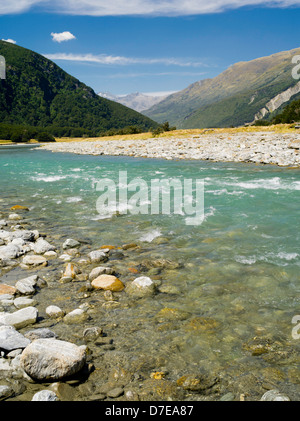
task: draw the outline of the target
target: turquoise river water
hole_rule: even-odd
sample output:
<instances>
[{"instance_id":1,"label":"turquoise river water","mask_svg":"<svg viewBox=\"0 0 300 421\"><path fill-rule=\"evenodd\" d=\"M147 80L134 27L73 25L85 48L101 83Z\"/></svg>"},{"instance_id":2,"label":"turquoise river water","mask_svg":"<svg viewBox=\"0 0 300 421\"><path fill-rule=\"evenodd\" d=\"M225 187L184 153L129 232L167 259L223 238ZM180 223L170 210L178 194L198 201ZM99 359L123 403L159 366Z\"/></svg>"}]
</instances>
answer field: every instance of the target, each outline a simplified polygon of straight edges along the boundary
<instances>
[{"instance_id":1,"label":"turquoise river water","mask_svg":"<svg viewBox=\"0 0 300 421\"><path fill-rule=\"evenodd\" d=\"M274 166L193 161L172 161L119 157L94 156L53 153L30 147L3 147L0 151L0 174L1 208L6 210L16 204L28 206L31 210L26 215L31 225L49 234L49 238L69 238L82 239L93 248L108 245L118 247L128 243L137 243L140 247L137 251L125 252L125 260L116 258L109 263L116 266L121 279L125 282L137 276L154 276L162 292L133 304L126 302L124 291L119 294L120 306L101 313L101 324L116 322L119 326L114 332L119 349L133 356L142 355L161 357L162 361L151 369L167 368L170 378L174 379L186 373L193 373L199 368L222 374L234 391L258 397L262 390L257 385L267 383L286 392L297 401L300 395L299 340L292 336L294 316L300 314L299 294L300 290L300 220L299 216L300 196L300 173L298 169L285 169ZM96 205L99 193L96 189L97 181L107 177L118 182L119 171L127 171L129 181L138 177L149 183L153 179L204 179L204 222L200 225L186 225L185 215L133 215L129 213L104 218L97 212ZM170 264L154 263L166 259ZM98 317L95 312L93 324Z\"/></svg>"}]
</instances>

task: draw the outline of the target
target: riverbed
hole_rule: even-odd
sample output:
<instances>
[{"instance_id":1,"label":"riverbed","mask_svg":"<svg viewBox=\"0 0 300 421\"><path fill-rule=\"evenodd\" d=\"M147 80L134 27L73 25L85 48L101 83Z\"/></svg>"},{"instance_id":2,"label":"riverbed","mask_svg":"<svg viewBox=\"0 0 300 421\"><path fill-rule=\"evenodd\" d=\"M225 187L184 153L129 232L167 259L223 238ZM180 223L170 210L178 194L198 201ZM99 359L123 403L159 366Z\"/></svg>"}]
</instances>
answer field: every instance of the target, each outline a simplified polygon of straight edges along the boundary
<instances>
[{"instance_id":1,"label":"riverbed","mask_svg":"<svg viewBox=\"0 0 300 421\"><path fill-rule=\"evenodd\" d=\"M95 367L86 377L64 383L72 400L151 399L219 400L226 396L233 400L259 400L267 390L278 389L292 400L299 400L299 342L292 335L292 318L299 313L299 207L300 177L298 169L286 169L278 166L235 162L215 162L194 159L168 160L161 156L155 159L123 156L76 154L75 144L69 144L73 153L52 152L39 148L7 148L0 151L1 218L8 220L12 205L28 206L29 211L20 212L21 221L9 222L9 229L14 230L15 225L38 230L57 249L57 256L48 259L48 265L31 271L20 267L20 259L9 271L2 267L0 282L11 284L36 272L48 285L35 293L40 319L30 328L49 327L61 338L80 345L84 343L83 330L98 325L104 332L103 341L86 344L90 350L88 362ZM204 184L204 212L202 224L188 226L185 213L153 214L132 214L130 210L102 215L97 208L98 182L106 178L118 184L120 171L127 173L128 181L142 179L150 185L152 179L202 180ZM124 291L116 292L109 301L102 291L91 290L86 286L89 274L95 265L85 260L90 251L108 247L108 261L102 265L112 267L116 275L125 285ZM82 323L67 324L62 320L53 321L47 317L46 309L49 304L57 304L67 313L82 306L89 316ZM67 262L59 258L64 252L62 245L68 237L80 241L80 246L71 252L69 261L80 268L80 276L67 284L60 281ZM135 299L126 292L126 286L140 276L148 276L155 284L155 295ZM50 387L46 384L26 384L26 389L11 400L30 400L34 391ZM183 379L196 374L202 378L204 387L193 390L191 384L184 388ZM113 397L108 394L117 386L121 395Z\"/></svg>"}]
</instances>

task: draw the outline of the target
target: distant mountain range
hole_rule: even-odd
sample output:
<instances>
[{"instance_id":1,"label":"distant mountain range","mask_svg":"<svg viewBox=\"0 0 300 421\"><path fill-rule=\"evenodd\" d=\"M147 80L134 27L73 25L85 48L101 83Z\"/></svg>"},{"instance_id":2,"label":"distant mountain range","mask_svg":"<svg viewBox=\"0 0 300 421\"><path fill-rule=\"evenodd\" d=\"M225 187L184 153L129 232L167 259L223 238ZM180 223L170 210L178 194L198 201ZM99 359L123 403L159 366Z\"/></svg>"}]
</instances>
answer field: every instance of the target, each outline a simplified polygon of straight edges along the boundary
<instances>
[{"instance_id":1,"label":"distant mountain range","mask_svg":"<svg viewBox=\"0 0 300 421\"><path fill-rule=\"evenodd\" d=\"M67 127L80 129L82 133L93 133L97 135L113 129L121 129L131 126L137 127L141 130L147 131L158 126L156 122L145 116L121 104L100 97L89 87L64 71L53 62L43 56L25 48L0 40L0 55L4 57L6 62L6 79L0 79L0 123L46 127Z\"/></svg>"},{"instance_id":2,"label":"distant mountain range","mask_svg":"<svg viewBox=\"0 0 300 421\"><path fill-rule=\"evenodd\" d=\"M99 92L98 95L104 98L115 101L135 110L141 112L146 110L157 104L167 97L167 95L163 96L154 96L141 93L137 92L135 93L131 93L127 95L114 95L108 92Z\"/></svg>"},{"instance_id":3,"label":"distant mountain range","mask_svg":"<svg viewBox=\"0 0 300 421\"><path fill-rule=\"evenodd\" d=\"M168 122L179 129L239 126L262 118L270 120L282 111L291 102L300 98L300 81L292 77L292 71L295 66L292 62L293 57L300 54L300 48L275 54L247 62L241 62L233 65L215 78L198 81L183 90L164 97L135 93L124 96L115 96L108 93L95 93L91 88L65 72L57 65L43 56L25 48L0 40L0 55L6 59L6 79L0 79L0 124L26 125L50 128L49 132L54 133L53 128L72 128L78 131L78 135L97 136L111 131L128 128L132 131L147 131L158 128L158 123Z\"/></svg>"},{"instance_id":4,"label":"distant mountain range","mask_svg":"<svg viewBox=\"0 0 300 421\"><path fill-rule=\"evenodd\" d=\"M202 80L194 83L183 90L169 96L142 113L160 123L167 121L178 128L198 128L240 126L262 118L271 119L293 100L300 98L300 81L292 78L292 69L296 65L292 63L292 58L296 55L300 55L300 48L282 52L247 62L241 62L233 65L215 78Z\"/></svg>"}]
</instances>

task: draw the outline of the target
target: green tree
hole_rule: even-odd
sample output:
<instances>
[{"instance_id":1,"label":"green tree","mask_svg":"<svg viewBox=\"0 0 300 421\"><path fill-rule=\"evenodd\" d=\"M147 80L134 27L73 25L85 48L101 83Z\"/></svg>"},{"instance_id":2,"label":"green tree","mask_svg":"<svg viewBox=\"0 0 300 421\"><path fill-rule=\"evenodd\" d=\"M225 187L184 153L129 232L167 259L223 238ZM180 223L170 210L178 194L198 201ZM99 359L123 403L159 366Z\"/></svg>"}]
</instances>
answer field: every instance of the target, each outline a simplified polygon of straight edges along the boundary
<instances>
[{"instance_id":1,"label":"green tree","mask_svg":"<svg viewBox=\"0 0 300 421\"><path fill-rule=\"evenodd\" d=\"M55 138L50 134L46 132L39 132L36 137L36 140L39 142L55 142Z\"/></svg>"}]
</instances>

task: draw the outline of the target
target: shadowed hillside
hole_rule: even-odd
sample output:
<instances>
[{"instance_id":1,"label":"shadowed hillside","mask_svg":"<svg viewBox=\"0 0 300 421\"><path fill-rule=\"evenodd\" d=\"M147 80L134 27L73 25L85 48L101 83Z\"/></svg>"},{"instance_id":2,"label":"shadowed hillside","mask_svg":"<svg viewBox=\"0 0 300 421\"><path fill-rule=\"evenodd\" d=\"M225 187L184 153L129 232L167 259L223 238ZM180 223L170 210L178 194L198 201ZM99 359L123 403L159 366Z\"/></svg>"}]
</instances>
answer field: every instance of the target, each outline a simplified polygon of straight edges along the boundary
<instances>
[{"instance_id":1,"label":"shadowed hillside","mask_svg":"<svg viewBox=\"0 0 300 421\"><path fill-rule=\"evenodd\" d=\"M156 123L135 111L115 102L99 97L91 88L65 72L53 62L37 53L10 43L0 41L0 54L6 59L6 80L0 80L0 121L3 123L44 127L69 127L77 129L83 133L89 131L95 135L105 132L111 129L119 129L130 126L135 126L144 131L157 127Z\"/></svg>"}]
</instances>

